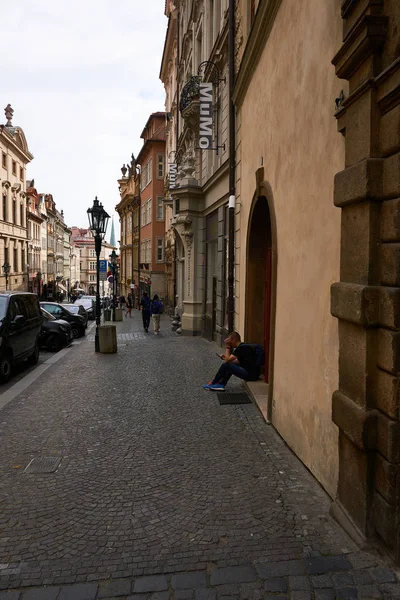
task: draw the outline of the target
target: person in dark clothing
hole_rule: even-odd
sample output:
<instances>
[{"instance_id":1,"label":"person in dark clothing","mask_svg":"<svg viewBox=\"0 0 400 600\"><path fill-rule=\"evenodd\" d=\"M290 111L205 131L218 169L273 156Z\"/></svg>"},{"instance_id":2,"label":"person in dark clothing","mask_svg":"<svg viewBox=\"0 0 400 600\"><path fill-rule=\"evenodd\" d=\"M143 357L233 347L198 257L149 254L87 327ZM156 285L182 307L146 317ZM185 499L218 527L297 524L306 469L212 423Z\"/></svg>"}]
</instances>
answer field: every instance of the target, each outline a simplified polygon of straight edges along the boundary
<instances>
[{"instance_id":1,"label":"person in dark clothing","mask_svg":"<svg viewBox=\"0 0 400 600\"><path fill-rule=\"evenodd\" d=\"M224 361L214 378L210 383L203 385L204 389L216 391L225 391L225 387L232 375L237 377L246 381L254 381L258 379L260 375L260 369L257 363L256 349L250 344L242 344L240 335L236 332L232 332L225 341L226 345L226 352L219 357Z\"/></svg>"},{"instance_id":2,"label":"person in dark clothing","mask_svg":"<svg viewBox=\"0 0 400 600\"><path fill-rule=\"evenodd\" d=\"M130 292L127 297L126 306L127 308L125 316L128 317L128 313L130 318L133 305L132 295Z\"/></svg>"},{"instance_id":3,"label":"person in dark clothing","mask_svg":"<svg viewBox=\"0 0 400 600\"><path fill-rule=\"evenodd\" d=\"M151 301L147 293L148 292L143 292L141 303L142 316L143 326L146 332L148 332L148 328L150 323L151 305Z\"/></svg>"}]
</instances>

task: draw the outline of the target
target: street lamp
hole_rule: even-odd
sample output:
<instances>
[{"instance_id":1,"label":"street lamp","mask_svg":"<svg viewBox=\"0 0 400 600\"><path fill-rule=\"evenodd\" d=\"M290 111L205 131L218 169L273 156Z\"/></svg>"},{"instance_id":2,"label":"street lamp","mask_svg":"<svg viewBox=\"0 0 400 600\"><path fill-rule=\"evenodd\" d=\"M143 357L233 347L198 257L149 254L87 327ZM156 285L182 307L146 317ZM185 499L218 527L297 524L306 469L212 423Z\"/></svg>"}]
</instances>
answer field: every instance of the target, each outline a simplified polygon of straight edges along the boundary
<instances>
[{"instance_id":1,"label":"street lamp","mask_svg":"<svg viewBox=\"0 0 400 600\"><path fill-rule=\"evenodd\" d=\"M113 320L115 323L116 296L116 287L117 263L117 255L115 251L116 250L113 250L110 256L110 260L112 269L113 283Z\"/></svg>"},{"instance_id":2,"label":"street lamp","mask_svg":"<svg viewBox=\"0 0 400 600\"><path fill-rule=\"evenodd\" d=\"M96 294L96 322L95 345L95 352L100 352L99 339L100 313L100 297L99 282L100 278L99 263L102 241L104 239L107 228L108 221L110 217L96 196L92 208L87 209L90 229L95 241L96 263L97 271Z\"/></svg>"},{"instance_id":3,"label":"street lamp","mask_svg":"<svg viewBox=\"0 0 400 600\"><path fill-rule=\"evenodd\" d=\"M6 291L8 288L8 279L11 268L10 264L7 262L5 262L2 267L3 269L6 281Z\"/></svg>"}]
</instances>

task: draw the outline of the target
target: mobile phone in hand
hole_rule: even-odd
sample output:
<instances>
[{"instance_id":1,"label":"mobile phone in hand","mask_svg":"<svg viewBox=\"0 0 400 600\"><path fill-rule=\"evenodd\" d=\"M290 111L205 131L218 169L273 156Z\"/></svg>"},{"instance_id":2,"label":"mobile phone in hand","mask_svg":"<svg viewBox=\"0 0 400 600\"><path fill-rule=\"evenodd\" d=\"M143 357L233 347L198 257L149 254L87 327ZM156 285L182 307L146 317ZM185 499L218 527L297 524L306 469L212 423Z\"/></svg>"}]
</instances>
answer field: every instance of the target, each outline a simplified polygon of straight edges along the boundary
<instances>
[{"instance_id":1,"label":"mobile phone in hand","mask_svg":"<svg viewBox=\"0 0 400 600\"><path fill-rule=\"evenodd\" d=\"M218 356L222 361L223 359L222 355L216 352L216 356Z\"/></svg>"}]
</instances>

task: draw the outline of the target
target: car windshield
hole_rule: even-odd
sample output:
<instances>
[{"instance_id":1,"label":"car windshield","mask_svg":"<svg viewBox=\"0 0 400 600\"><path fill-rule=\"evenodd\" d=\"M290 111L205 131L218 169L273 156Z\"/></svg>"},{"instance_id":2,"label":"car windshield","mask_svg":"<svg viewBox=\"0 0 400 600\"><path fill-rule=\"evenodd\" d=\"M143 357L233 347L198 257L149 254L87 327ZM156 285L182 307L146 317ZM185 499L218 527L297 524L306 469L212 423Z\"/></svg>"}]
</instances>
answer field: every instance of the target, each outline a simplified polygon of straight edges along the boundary
<instances>
[{"instance_id":1,"label":"car windshield","mask_svg":"<svg viewBox=\"0 0 400 600\"><path fill-rule=\"evenodd\" d=\"M0 320L2 320L5 316L7 308L7 297L5 296L0 296Z\"/></svg>"},{"instance_id":2,"label":"car windshield","mask_svg":"<svg viewBox=\"0 0 400 600\"><path fill-rule=\"evenodd\" d=\"M79 313L79 306L69 305L64 305L64 308L70 312L73 313Z\"/></svg>"},{"instance_id":3,"label":"car windshield","mask_svg":"<svg viewBox=\"0 0 400 600\"><path fill-rule=\"evenodd\" d=\"M41 308L41 311L44 318L49 321L50 320L56 320L56 318L43 308Z\"/></svg>"}]
</instances>

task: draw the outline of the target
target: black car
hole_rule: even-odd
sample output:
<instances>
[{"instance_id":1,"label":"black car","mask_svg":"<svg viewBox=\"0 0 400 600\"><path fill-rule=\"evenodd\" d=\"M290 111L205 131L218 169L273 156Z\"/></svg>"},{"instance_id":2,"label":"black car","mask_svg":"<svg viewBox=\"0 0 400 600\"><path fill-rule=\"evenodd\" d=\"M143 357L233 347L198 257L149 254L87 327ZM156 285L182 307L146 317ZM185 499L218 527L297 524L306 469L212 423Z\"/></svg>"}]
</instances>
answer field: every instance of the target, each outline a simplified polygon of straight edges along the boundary
<instances>
[{"instance_id":1,"label":"black car","mask_svg":"<svg viewBox=\"0 0 400 600\"><path fill-rule=\"evenodd\" d=\"M72 313L68 310L61 304L48 302L45 301L40 303L40 306L48 312L57 319L66 320L71 326L73 338L77 338L85 334L85 320L81 315Z\"/></svg>"},{"instance_id":2,"label":"black car","mask_svg":"<svg viewBox=\"0 0 400 600\"><path fill-rule=\"evenodd\" d=\"M38 364L39 356L39 339L41 328L41 314L38 300L36 295L28 292L7 292L0 293L0 380L4 383L8 381L11 375L12 367L15 362L27 359L30 365Z\"/></svg>"},{"instance_id":3,"label":"black car","mask_svg":"<svg viewBox=\"0 0 400 600\"><path fill-rule=\"evenodd\" d=\"M43 308L41 308L42 318L42 325L39 340L40 345L46 347L47 350L57 352L62 348L70 344L73 338L71 326L67 321L57 319Z\"/></svg>"},{"instance_id":4,"label":"black car","mask_svg":"<svg viewBox=\"0 0 400 600\"><path fill-rule=\"evenodd\" d=\"M82 305L71 304L67 303L62 305L64 307L72 313L74 314L78 314L84 318L85 324L85 330L87 327L88 317L88 313Z\"/></svg>"}]
</instances>

